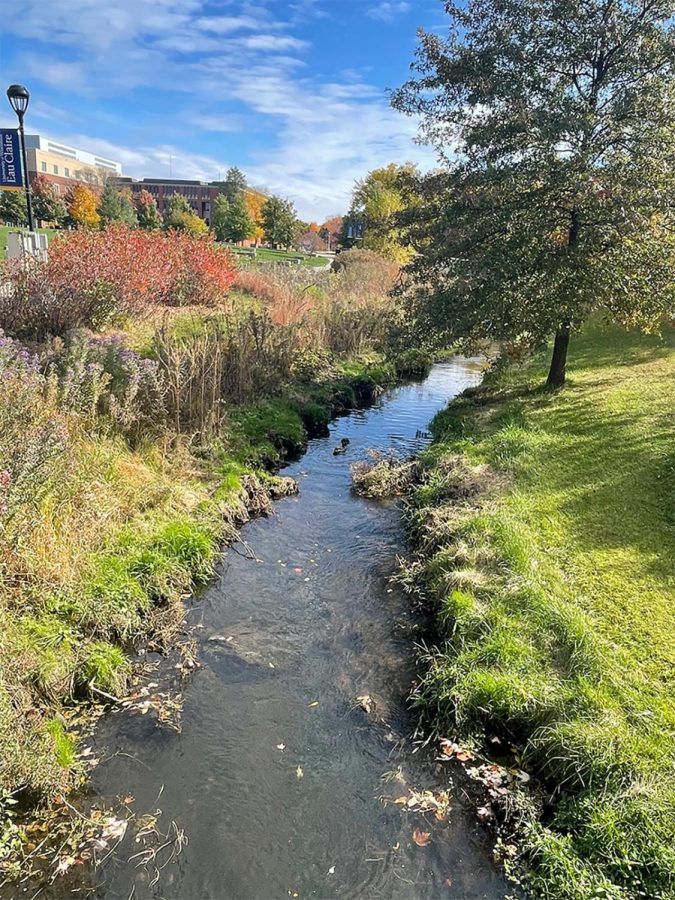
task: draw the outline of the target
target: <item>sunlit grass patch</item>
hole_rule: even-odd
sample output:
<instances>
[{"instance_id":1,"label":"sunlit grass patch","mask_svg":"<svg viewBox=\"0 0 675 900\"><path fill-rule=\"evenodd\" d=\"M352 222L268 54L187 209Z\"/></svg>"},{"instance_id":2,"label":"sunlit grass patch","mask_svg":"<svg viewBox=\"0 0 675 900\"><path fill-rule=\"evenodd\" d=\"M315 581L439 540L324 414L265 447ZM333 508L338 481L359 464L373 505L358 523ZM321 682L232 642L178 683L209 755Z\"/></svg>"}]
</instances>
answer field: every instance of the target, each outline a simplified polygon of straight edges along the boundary
<instances>
[{"instance_id":1,"label":"sunlit grass patch","mask_svg":"<svg viewBox=\"0 0 675 900\"><path fill-rule=\"evenodd\" d=\"M675 614L675 528L673 522L675 419L675 345L672 332L660 337L591 328L573 344L569 388L553 396L538 389L546 370L544 356L489 377L483 387L465 394L437 416L432 426L436 441L424 461L428 471L412 494L409 521L422 555L426 586L437 599L440 644L430 653L428 674L416 697L444 733L496 734L519 747L521 762L538 777L553 806L547 821L530 823L524 841L530 864L529 884L535 895L553 898L675 896L675 694L673 690ZM476 493L457 491L457 473L484 466L486 480Z\"/></svg>"}]
</instances>

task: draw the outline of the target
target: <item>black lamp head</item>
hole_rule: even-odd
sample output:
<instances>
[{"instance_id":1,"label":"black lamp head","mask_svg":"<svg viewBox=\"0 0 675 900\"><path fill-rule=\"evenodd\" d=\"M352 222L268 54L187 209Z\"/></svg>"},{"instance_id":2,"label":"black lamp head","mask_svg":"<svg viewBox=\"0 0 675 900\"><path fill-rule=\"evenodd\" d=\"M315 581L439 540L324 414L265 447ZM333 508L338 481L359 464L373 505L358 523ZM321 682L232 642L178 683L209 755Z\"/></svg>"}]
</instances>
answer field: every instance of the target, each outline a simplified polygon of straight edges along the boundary
<instances>
[{"instance_id":1,"label":"black lamp head","mask_svg":"<svg viewBox=\"0 0 675 900\"><path fill-rule=\"evenodd\" d=\"M10 104L17 115L23 116L28 106L30 96L29 92L24 85L14 84L9 86L6 93L9 100Z\"/></svg>"}]
</instances>

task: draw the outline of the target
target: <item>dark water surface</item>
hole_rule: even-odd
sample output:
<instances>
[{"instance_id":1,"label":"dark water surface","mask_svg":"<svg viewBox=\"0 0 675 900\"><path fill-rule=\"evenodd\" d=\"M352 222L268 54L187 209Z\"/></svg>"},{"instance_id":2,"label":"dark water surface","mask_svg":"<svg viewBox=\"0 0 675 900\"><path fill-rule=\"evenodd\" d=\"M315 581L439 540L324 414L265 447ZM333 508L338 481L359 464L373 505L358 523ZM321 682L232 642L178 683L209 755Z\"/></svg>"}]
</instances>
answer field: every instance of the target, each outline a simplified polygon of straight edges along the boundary
<instances>
[{"instance_id":1,"label":"dark water surface","mask_svg":"<svg viewBox=\"0 0 675 900\"><path fill-rule=\"evenodd\" d=\"M430 753L411 754L414 720L404 704L414 672L415 617L403 592L388 580L405 543L397 506L364 501L350 491L350 465L370 448L394 449L407 455L426 443L415 435L450 398L482 377L479 361L458 359L436 366L425 383L400 387L386 394L375 407L348 415L332 425L330 438L313 440L303 458L285 470L300 480L300 496L279 502L275 516L246 525L242 537L257 559L248 559L242 543L226 552L217 580L191 610L202 666L186 684L182 733L157 727L153 716L114 715L102 722L98 740L114 755L94 771L94 788L106 800L131 792L136 811L162 809L161 826L174 820L190 840L176 861L167 866L155 886L148 871L127 860L137 850L131 833L104 868L96 895L105 898L324 898L502 898L509 888L491 863L490 842L455 795L447 822L382 803L414 789L443 788L443 774ZM420 849L411 839L414 828L431 832L431 843ZM375 715L368 715L354 700L365 694L376 700ZM351 439L347 454L334 457L332 450L343 436Z\"/></svg>"}]
</instances>

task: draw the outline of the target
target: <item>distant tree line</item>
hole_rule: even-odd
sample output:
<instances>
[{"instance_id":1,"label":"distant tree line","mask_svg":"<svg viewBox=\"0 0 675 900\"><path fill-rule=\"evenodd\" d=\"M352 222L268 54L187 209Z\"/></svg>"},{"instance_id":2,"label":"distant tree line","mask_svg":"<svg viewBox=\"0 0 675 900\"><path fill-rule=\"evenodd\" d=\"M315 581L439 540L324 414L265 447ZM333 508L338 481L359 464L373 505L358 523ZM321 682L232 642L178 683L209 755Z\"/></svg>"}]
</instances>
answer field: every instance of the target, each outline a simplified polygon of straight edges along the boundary
<instances>
[{"instance_id":1,"label":"distant tree line","mask_svg":"<svg viewBox=\"0 0 675 900\"><path fill-rule=\"evenodd\" d=\"M166 199L163 214L159 213L156 201L148 191L143 190L134 197L128 187L120 187L112 179L107 182L100 194L86 184L74 184L62 198L48 179L39 174L30 180L35 219L59 227L105 228L112 224L121 223L146 230L173 229L196 235L208 233L209 227L195 212L182 194L173 194ZM334 217L321 226L301 221L298 217L293 203L278 196L267 196L248 187L244 174L236 167L231 167L220 187L220 191L213 204L210 227L218 241L236 243L248 240L265 241L275 247L305 246L310 250L318 250L330 245L335 246L342 223L341 217ZM27 223L26 199L23 192L1 192L0 197L0 220L10 225L25 227Z\"/></svg>"}]
</instances>

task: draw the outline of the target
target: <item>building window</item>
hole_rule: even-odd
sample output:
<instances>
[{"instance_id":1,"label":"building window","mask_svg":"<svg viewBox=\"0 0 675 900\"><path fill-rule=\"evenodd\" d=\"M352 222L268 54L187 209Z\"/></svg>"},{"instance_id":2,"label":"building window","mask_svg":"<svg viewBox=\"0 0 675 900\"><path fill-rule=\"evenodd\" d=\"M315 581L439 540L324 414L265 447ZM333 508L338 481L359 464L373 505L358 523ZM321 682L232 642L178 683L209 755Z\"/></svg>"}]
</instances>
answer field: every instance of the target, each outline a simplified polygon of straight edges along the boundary
<instances>
[{"instance_id":1,"label":"building window","mask_svg":"<svg viewBox=\"0 0 675 900\"><path fill-rule=\"evenodd\" d=\"M68 167L64 167L64 173L65 177L70 177L70 172Z\"/></svg>"},{"instance_id":2,"label":"building window","mask_svg":"<svg viewBox=\"0 0 675 900\"><path fill-rule=\"evenodd\" d=\"M58 175L58 165L53 165L53 174Z\"/></svg>"},{"instance_id":3,"label":"building window","mask_svg":"<svg viewBox=\"0 0 675 900\"><path fill-rule=\"evenodd\" d=\"M42 163L41 161L41 168L42 172L47 172L47 163L43 161Z\"/></svg>"}]
</instances>

